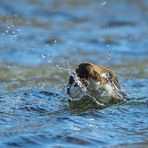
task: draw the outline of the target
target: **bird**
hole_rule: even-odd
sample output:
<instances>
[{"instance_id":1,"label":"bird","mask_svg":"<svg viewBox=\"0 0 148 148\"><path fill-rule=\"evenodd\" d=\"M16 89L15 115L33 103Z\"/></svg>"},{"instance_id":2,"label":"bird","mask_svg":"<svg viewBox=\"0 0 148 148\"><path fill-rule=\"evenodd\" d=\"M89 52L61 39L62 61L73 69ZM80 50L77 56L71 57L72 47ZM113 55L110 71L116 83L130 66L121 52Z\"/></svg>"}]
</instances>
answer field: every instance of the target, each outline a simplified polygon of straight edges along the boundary
<instances>
[{"instance_id":1,"label":"bird","mask_svg":"<svg viewBox=\"0 0 148 148\"><path fill-rule=\"evenodd\" d=\"M117 77L111 69L101 65L97 65L92 63L86 62L88 63L82 63L78 65L73 74L72 72L69 77L69 81L67 87L67 93L69 97L68 102L69 102L69 106L74 107L82 106L81 105L82 101L83 102L83 106L93 104L98 107L104 107L109 105L112 104L124 101L126 100L126 96L124 92L121 91L120 85Z\"/></svg>"}]
</instances>

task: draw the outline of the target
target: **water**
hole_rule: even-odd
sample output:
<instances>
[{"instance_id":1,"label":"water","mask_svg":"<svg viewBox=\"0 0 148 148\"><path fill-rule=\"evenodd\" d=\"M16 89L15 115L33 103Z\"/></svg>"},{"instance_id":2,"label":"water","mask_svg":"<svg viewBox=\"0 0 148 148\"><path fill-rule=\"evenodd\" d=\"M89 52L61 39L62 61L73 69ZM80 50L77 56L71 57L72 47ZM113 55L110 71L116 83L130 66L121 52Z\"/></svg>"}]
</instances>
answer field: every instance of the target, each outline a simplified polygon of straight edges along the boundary
<instances>
[{"instance_id":1,"label":"water","mask_svg":"<svg viewBox=\"0 0 148 148\"><path fill-rule=\"evenodd\" d=\"M64 0L60 1L56 0L42 0L35 1L31 0L21 1L16 0L8 1L1 0L0 9L0 110L0 147L32 147L42 148L53 147L104 147L108 148L129 147L147 147L148 143L148 96L147 92L148 84L148 44L147 40L148 36L148 1L146 0L119 0L118 2L115 0L93 0ZM127 103L112 105L102 109L94 109L83 111L70 110L67 106L67 96L64 89L68 82L69 72L63 69L67 68L67 61L69 70L74 70L77 65L85 61L110 66L118 76L122 87L126 92L128 99Z\"/></svg>"}]
</instances>

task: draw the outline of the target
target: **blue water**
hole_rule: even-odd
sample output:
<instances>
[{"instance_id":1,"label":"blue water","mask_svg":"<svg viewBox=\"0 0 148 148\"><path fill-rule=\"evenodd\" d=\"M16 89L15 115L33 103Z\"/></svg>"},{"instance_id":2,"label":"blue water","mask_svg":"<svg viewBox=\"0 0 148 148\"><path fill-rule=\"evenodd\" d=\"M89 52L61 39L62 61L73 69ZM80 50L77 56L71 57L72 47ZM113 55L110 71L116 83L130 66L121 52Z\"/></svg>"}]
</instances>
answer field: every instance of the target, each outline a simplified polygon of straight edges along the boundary
<instances>
[{"instance_id":1,"label":"blue water","mask_svg":"<svg viewBox=\"0 0 148 148\"><path fill-rule=\"evenodd\" d=\"M144 148L148 147L148 95L147 91L148 87L148 44L147 40L148 36L148 0L123 0L96 1L88 0L39 0L35 1L27 0L23 1L15 0L7 1L1 0L0 5L0 100L0 148L11 147L34 148L60 147L64 148L87 147L115 148L132 147ZM110 66L118 76L122 89L125 89L128 99L127 103L113 105L99 110L94 108L86 111L70 110L67 106L67 96L64 89L68 82L68 72L62 69L68 68L75 69L78 64L85 61Z\"/></svg>"}]
</instances>

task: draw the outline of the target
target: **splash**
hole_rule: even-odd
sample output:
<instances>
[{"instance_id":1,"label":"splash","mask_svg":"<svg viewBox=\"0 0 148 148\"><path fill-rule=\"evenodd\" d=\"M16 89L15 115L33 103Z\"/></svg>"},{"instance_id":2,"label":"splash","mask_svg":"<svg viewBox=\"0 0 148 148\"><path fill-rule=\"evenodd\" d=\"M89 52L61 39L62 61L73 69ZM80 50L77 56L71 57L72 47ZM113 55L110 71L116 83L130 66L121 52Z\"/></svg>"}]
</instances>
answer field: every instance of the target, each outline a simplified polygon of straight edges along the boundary
<instances>
[{"instance_id":1,"label":"splash","mask_svg":"<svg viewBox=\"0 0 148 148\"><path fill-rule=\"evenodd\" d=\"M101 3L102 6L106 5L107 2L105 1Z\"/></svg>"},{"instance_id":2,"label":"splash","mask_svg":"<svg viewBox=\"0 0 148 148\"><path fill-rule=\"evenodd\" d=\"M67 60L66 63L66 69L65 66L56 65L60 71L66 71L69 75L73 77L74 80L79 86L81 88L82 94L81 98L78 98L72 101L80 101L82 99L86 99L86 98L90 100L92 102L98 107L105 107L105 104L100 100L96 98L91 94L89 93L87 89L82 83L77 75L77 73L73 70L72 69L69 64Z\"/></svg>"},{"instance_id":3,"label":"splash","mask_svg":"<svg viewBox=\"0 0 148 148\"><path fill-rule=\"evenodd\" d=\"M52 63L53 61L52 56L51 58L50 54L48 54L42 53L41 56L41 62L45 61L46 59L48 63Z\"/></svg>"},{"instance_id":4,"label":"splash","mask_svg":"<svg viewBox=\"0 0 148 148\"><path fill-rule=\"evenodd\" d=\"M86 96L87 94L87 89L81 82L78 77L76 72L70 69L68 69L68 71L69 75L73 77L74 81L78 84L82 91L83 96Z\"/></svg>"},{"instance_id":5,"label":"splash","mask_svg":"<svg viewBox=\"0 0 148 148\"><path fill-rule=\"evenodd\" d=\"M58 67L60 71L64 71L63 70L67 72L69 75L73 77L74 81L78 84L82 91L82 96L86 96L87 94L87 88L83 85L79 79L79 77L78 77L76 72L73 70L72 69L68 62L68 60L66 60L66 64L64 64L63 66L58 65L55 66ZM64 65L66 65L65 67Z\"/></svg>"},{"instance_id":6,"label":"splash","mask_svg":"<svg viewBox=\"0 0 148 148\"><path fill-rule=\"evenodd\" d=\"M117 95L117 99L120 101L126 100L126 96L122 90L119 90L115 84L112 80L109 75L109 73L103 73L102 76L103 77L107 80L112 87L113 88L113 92Z\"/></svg>"},{"instance_id":7,"label":"splash","mask_svg":"<svg viewBox=\"0 0 148 148\"><path fill-rule=\"evenodd\" d=\"M107 3L107 1L102 1L99 7L100 8L104 7Z\"/></svg>"},{"instance_id":8,"label":"splash","mask_svg":"<svg viewBox=\"0 0 148 148\"><path fill-rule=\"evenodd\" d=\"M112 87L115 94L117 94L119 100L125 100L127 96L125 95L126 93L125 94L126 90L127 82L124 84L122 86L121 90L118 89L113 81L110 79L109 74L110 73L105 73L101 76L103 77L109 82ZM110 68L110 64L112 59L112 52L109 51L107 54L107 67Z\"/></svg>"},{"instance_id":9,"label":"splash","mask_svg":"<svg viewBox=\"0 0 148 148\"><path fill-rule=\"evenodd\" d=\"M19 28L15 28L17 27L13 24L12 20L7 20L6 25L7 23L7 28L6 29L2 34L3 36L8 35L9 36L11 40L17 40L18 38L18 34L21 30Z\"/></svg>"},{"instance_id":10,"label":"splash","mask_svg":"<svg viewBox=\"0 0 148 148\"><path fill-rule=\"evenodd\" d=\"M111 61L112 57L112 52L108 51L110 52L107 52L107 66L109 69Z\"/></svg>"}]
</instances>

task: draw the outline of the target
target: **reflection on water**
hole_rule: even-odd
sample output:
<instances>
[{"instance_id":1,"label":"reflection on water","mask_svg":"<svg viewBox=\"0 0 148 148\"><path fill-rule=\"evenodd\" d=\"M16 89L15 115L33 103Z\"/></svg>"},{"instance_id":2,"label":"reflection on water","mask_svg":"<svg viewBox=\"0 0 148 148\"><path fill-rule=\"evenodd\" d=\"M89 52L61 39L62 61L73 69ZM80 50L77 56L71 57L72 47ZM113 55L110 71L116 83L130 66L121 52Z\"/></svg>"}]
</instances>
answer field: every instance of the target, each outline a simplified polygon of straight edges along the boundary
<instances>
[{"instance_id":1,"label":"reflection on water","mask_svg":"<svg viewBox=\"0 0 148 148\"><path fill-rule=\"evenodd\" d=\"M21 1L16 0L8 1L1 0L0 9L0 31L1 35L0 40L0 132L0 147L85 147L147 147L148 127L148 121L147 117L148 111L148 97L147 93L148 83L148 64L148 44L147 40L148 36L148 32L147 28L148 22L148 1L144 0L126 0L122 1L110 0L111 1L103 0L96 1L86 0L66 0L60 1L56 0L44 1L39 0L35 1L31 0ZM111 67L119 77L120 81L128 96L128 101L123 104L117 104L100 110L94 109L83 111L74 111L67 108L67 97L65 93L64 88L67 84L69 73L63 69L68 69L73 70L79 63L86 61L101 64Z\"/></svg>"}]
</instances>

